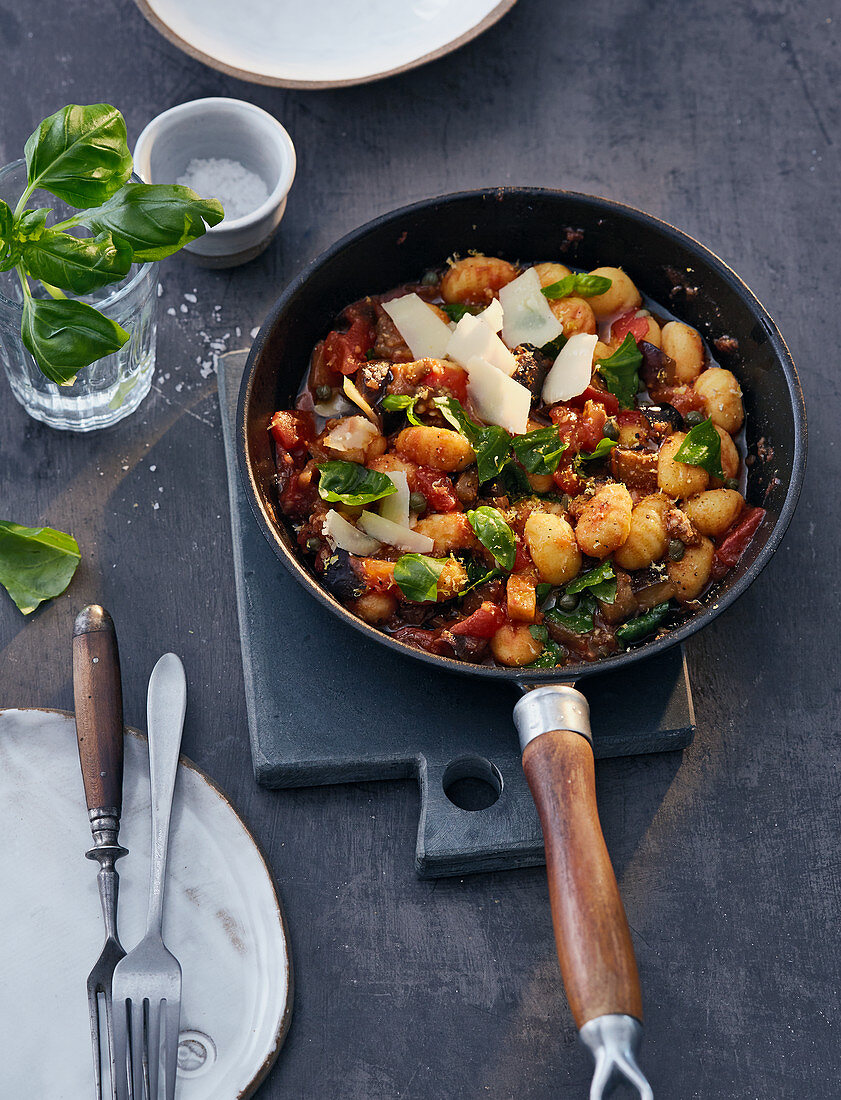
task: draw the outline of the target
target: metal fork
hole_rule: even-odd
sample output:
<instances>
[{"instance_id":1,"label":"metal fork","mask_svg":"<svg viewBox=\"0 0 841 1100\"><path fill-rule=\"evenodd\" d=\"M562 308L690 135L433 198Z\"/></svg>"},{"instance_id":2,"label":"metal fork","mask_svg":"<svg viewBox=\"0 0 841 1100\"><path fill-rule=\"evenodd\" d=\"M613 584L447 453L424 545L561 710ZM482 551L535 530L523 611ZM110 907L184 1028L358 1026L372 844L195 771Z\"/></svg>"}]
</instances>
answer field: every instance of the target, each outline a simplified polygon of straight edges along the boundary
<instances>
[{"instance_id":1,"label":"metal fork","mask_svg":"<svg viewBox=\"0 0 841 1100\"><path fill-rule=\"evenodd\" d=\"M116 860L128 852L118 844L123 782L123 717L119 657L115 630L110 615L100 606L92 605L83 609L76 618L73 634L73 663L74 695L78 748L94 846L86 853L88 858L99 862L98 885L106 935L104 947L87 980L96 1100L103 1100L103 1065L110 1067L108 1097L116 1098L116 1071L112 1005L112 973L125 953L118 939L116 921L119 878L115 866ZM106 1037L103 1042L100 1023L101 1013L105 1018Z\"/></svg>"},{"instance_id":2,"label":"metal fork","mask_svg":"<svg viewBox=\"0 0 841 1100\"><path fill-rule=\"evenodd\" d=\"M164 891L170 820L186 703L186 680L183 666L177 655L168 652L157 662L150 678L147 699L147 721L150 767L152 826L152 864L147 929L144 940L117 965L113 978L113 990L116 1054L120 1068L128 1063L126 1074L118 1074L118 1100L158 1100L160 1065L163 1060L166 1100L174 1099L181 1001L181 967L162 940Z\"/></svg>"}]
</instances>

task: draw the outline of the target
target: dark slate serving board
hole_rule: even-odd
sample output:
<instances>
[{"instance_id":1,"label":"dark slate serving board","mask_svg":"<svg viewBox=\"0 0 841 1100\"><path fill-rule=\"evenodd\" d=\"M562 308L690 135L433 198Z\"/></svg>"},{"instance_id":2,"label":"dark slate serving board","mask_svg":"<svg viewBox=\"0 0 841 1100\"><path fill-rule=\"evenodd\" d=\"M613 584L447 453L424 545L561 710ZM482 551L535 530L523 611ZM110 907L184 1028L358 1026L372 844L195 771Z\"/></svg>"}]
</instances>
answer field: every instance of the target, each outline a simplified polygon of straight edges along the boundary
<instances>
[{"instance_id":1,"label":"dark slate serving board","mask_svg":"<svg viewBox=\"0 0 841 1100\"><path fill-rule=\"evenodd\" d=\"M544 862L543 844L538 819L523 773L511 713L517 697L510 687L433 671L360 636L313 601L285 570L258 528L245 497L237 467L234 420L245 356L221 360L218 381L229 486L236 585L248 716L255 776L266 787L289 787L417 776L421 801L415 868L426 877L535 865ZM690 743L695 729L691 697L682 651L675 649L623 672L588 679L584 688L591 706L595 756L610 757L681 749ZM456 772L479 778L494 768L502 787L496 802L484 809L463 809L451 802L444 790L445 774ZM483 792L462 783L459 801Z\"/></svg>"}]
</instances>

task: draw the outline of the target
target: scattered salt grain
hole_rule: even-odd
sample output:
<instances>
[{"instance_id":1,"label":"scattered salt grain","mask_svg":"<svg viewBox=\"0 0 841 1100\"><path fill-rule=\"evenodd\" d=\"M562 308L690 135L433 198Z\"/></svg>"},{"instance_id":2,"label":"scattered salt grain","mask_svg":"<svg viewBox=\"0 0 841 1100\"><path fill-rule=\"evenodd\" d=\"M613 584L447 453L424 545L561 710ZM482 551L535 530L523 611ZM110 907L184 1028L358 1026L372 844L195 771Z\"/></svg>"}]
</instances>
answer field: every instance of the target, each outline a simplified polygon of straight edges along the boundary
<instances>
[{"instance_id":1,"label":"scattered salt grain","mask_svg":"<svg viewBox=\"0 0 841 1100\"><path fill-rule=\"evenodd\" d=\"M167 315L172 316L176 316L176 311L174 307L168 307L166 313L167 311Z\"/></svg>"},{"instance_id":2,"label":"scattered salt grain","mask_svg":"<svg viewBox=\"0 0 841 1100\"><path fill-rule=\"evenodd\" d=\"M195 293L185 293L183 296L186 301L194 305L197 301L197 297Z\"/></svg>"},{"instance_id":3,"label":"scattered salt grain","mask_svg":"<svg viewBox=\"0 0 841 1100\"><path fill-rule=\"evenodd\" d=\"M154 464L149 466L149 470L152 472L155 472L157 468L158 467Z\"/></svg>"},{"instance_id":4,"label":"scattered salt grain","mask_svg":"<svg viewBox=\"0 0 841 1100\"><path fill-rule=\"evenodd\" d=\"M250 335L252 339L256 338L259 332L259 326L255 327L250 330Z\"/></svg>"},{"instance_id":5,"label":"scattered salt grain","mask_svg":"<svg viewBox=\"0 0 841 1100\"><path fill-rule=\"evenodd\" d=\"M160 506L159 502L157 501L153 501L153 510L159 510Z\"/></svg>"},{"instance_id":6,"label":"scattered salt grain","mask_svg":"<svg viewBox=\"0 0 841 1100\"><path fill-rule=\"evenodd\" d=\"M179 308L181 313L186 314L188 313L188 306L182 303Z\"/></svg>"},{"instance_id":7,"label":"scattered salt grain","mask_svg":"<svg viewBox=\"0 0 841 1100\"><path fill-rule=\"evenodd\" d=\"M176 180L179 185L190 187L199 194L217 198L225 209L225 221L237 219L254 211L268 199L268 188L260 176L248 170L238 161L224 158L191 159L184 174Z\"/></svg>"}]
</instances>

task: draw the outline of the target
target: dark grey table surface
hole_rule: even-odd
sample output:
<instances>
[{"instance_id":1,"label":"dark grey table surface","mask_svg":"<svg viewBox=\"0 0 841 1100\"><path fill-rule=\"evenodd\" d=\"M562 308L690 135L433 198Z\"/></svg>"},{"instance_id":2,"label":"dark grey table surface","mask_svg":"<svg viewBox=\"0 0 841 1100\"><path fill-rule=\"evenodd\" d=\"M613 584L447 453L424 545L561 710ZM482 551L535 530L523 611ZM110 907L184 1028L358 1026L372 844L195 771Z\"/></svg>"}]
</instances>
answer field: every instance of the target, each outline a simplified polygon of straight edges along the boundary
<instances>
[{"instance_id":1,"label":"dark grey table surface","mask_svg":"<svg viewBox=\"0 0 841 1100\"><path fill-rule=\"evenodd\" d=\"M749 593L687 648L699 724L694 744L683 753L605 761L597 767L601 815L635 937L648 1018L644 1061L660 1099L834 1097L841 1091L838 1010L841 958L836 939L841 892L838 715L839 496L838 227L841 58L838 9L823 0L777 0L569 4L522 0L498 26L451 57L383 83L341 91L297 92L244 85L189 60L156 34L129 0L44 0L36 6L4 2L0 6L0 163L15 159L36 122L66 102L114 101L125 113L132 141L152 115L181 101L215 93L251 99L283 120L298 147L299 173L279 236L266 254L243 269L212 274L178 257L163 266L157 379L140 412L115 429L85 437L57 433L29 420L0 381L0 516L27 524L47 522L78 536L83 562L67 594L25 620L0 593L0 705L72 707L69 640L74 613L93 599L111 608L121 637L127 722L143 726L145 681L157 655L171 647L183 654L191 687L184 750L226 788L268 853L285 903L296 969L296 1007L287 1043L259 1098L371 1100L459 1097L584 1098L590 1072L561 991L541 869L420 882L412 868L417 792L409 781L274 792L254 786L248 748L214 355L245 347L280 287L323 247L375 214L433 193L508 182L563 187L609 196L646 209L699 237L741 273L776 318L799 366L811 420L810 470L798 513L779 554Z\"/></svg>"}]
</instances>

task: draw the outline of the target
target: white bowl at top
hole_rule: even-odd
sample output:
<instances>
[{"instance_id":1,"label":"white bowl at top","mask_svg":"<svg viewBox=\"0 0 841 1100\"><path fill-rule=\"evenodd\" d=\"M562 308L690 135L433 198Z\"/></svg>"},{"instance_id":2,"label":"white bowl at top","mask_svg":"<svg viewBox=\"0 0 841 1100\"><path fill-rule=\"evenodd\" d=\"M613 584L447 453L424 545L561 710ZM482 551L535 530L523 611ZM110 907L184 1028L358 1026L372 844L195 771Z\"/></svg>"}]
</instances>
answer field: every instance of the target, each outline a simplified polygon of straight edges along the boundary
<instances>
[{"instance_id":1,"label":"white bowl at top","mask_svg":"<svg viewBox=\"0 0 841 1100\"><path fill-rule=\"evenodd\" d=\"M184 248L202 265L219 268L239 265L257 256L267 247L283 215L296 170L296 154L291 138L285 129L272 115L253 104L232 98L209 97L177 105L152 119L139 136L134 151L135 170L146 183L174 183L184 176L192 160L226 159L238 162L248 171L260 177L268 190L267 199L253 211L236 218L227 218ZM202 198L218 197L208 194Z\"/></svg>"}]
</instances>

